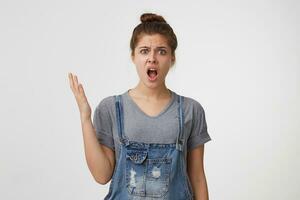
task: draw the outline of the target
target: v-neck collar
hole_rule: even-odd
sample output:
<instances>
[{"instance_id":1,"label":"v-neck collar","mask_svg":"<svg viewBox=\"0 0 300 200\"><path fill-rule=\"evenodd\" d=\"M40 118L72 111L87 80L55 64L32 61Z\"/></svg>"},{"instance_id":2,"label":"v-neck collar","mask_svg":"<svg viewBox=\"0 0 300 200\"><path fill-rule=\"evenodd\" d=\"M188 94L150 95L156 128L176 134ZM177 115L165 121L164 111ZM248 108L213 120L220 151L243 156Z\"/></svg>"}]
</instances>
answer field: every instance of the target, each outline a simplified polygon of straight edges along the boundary
<instances>
[{"instance_id":1,"label":"v-neck collar","mask_svg":"<svg viewBox=\"0 0 300 200\"><path fill-rule=\"evenodd\" d=\"M168 103L160 112L160 113L154 116L151 116L145 113L136 103L129 94L130 89L126 91L125 94L126 97L129 101L138 111L139 112L143 115L149 118L154 119L159 117L165 113L172 104L173 103L175 98L175 94L172 90L168 89L171 93L171 98Z\"/></svg>"}]
</instances>

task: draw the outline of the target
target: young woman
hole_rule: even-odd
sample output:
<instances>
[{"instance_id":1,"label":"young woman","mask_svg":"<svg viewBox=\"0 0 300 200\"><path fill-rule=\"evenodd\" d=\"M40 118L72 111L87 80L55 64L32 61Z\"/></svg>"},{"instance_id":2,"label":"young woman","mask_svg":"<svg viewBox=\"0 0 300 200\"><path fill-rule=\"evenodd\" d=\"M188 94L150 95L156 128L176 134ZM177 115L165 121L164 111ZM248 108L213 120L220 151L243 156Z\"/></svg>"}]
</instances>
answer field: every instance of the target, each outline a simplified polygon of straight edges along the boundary
<instances>
[{"instance_id":1,"label":"young woman","mask_svg":"<svg viewBox=\"0 0 300 200\"><path fill-rule=\"evenodd\" d=\"M80 113L84 142L85 154L88 166L95 180L101 184L105 184L111 180L109 192L104 199L122 200L131 199L156 199L187 200L191 199L202 200L208 200L208 192L203 162L204 144L211 140L207 128L204 109L199 102L189 97L182 96L166 87L165 80L169 70L175 63L175 52L177 45L177 40L173 30L163 17L152 13L145 13L140 16L141 22L134 30L130 43L132 60L135 65L140 79L137 85L121 94L106 97L97 106L94 113L93 120L91 120L91 109L89 105L82 86L78 81L77 76L69 73L70 86L76 98Z\"/></svg>"}]
</instances>

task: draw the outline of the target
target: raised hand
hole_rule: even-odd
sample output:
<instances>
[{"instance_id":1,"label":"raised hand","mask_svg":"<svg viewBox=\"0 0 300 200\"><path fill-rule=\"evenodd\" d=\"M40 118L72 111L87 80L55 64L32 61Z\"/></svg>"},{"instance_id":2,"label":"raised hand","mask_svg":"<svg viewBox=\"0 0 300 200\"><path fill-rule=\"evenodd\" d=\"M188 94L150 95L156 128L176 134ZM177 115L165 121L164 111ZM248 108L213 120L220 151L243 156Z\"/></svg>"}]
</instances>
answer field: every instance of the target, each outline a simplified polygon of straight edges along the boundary
<instances>
[{"instance_id":1,"label":"raised hand","mask_svg":"<svg viewBox=\"0 0 300 200\"><path fill-rule=\"evenodd\" d=\"M77 104L79 108L81 121L89 120L91 117L91 108L86 97L82 84L78 82L77 76L71 73L68 74L69 79L70 87L75 97Z\"/></svg>"}]
</instances>

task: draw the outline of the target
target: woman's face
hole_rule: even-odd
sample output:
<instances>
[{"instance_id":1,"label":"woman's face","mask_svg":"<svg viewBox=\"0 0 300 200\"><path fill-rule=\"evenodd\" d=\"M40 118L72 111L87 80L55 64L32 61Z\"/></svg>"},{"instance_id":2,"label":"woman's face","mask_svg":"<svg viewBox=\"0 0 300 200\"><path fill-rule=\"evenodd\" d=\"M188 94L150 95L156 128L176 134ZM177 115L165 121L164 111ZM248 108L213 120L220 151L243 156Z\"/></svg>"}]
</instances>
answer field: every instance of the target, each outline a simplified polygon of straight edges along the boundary
<instances>
[{"instance_id":1,"label":"woman's face","mask_svg":"<svg viewBox=\"0 0 300 200\"><path fill-rule=\"evenodd\" d=\"M171 55L171 49L167 42L167 39L163 35L157 34L149 35L145 34L145 35L140 36L139 40L134 50L134 55L132 56L132 60L136 66L137 72L141 81L147 86L151 88L154 88L163 84L164 84L165 78L170 68L174 63L176 57Z\"/></svg>"}]
</instances>

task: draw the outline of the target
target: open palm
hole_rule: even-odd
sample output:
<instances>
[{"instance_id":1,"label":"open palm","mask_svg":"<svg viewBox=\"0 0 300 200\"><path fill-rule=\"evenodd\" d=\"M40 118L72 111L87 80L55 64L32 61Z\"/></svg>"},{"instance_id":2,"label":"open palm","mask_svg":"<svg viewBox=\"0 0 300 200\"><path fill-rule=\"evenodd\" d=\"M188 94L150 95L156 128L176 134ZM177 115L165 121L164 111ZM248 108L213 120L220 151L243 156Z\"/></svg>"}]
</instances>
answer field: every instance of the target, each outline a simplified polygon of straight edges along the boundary
<instances>
[{"instance_id":1,"label":"open palm","mask_svg":"<svg viewBox=\"0 0 300 200\"><path fill-rule=\"evenodd\" d=\"M75 97L77 104L79 108L80 114L81 119L84 120L89 119L91 116L91 108L86 97L82 84L78 83L78 79L76 75L74 75L71 73L68 74L70 85L70 87Z\"/></svg>"}]
</instances>

